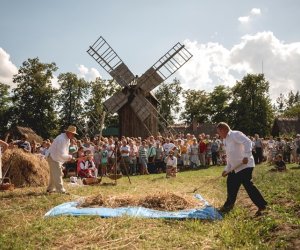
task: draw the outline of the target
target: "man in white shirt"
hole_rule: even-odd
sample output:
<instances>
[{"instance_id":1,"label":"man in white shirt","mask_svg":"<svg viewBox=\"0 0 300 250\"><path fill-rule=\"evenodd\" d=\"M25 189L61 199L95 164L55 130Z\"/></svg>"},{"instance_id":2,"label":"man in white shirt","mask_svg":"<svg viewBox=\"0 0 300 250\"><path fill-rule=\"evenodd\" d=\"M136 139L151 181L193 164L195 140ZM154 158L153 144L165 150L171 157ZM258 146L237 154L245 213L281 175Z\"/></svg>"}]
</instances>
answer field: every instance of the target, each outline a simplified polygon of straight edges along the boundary
<instances>
[{"instance_id":1,"label":"man in white shirt","mask_svg":"<svg viewBox=\"0 0 300 250\"><path fill-rule=\"evenodd\" d=\"M47 159L50 169L50 173L49 184L47 190L50 193L55 192L67 194L67 193L63 186L63 163L71 160L73 156L69 154L69 150L70 140L76 135L77 135L75 126L69 126L65 133L61 133L60 135L55 138L48 151Z\"/></svg>"},{"instance_id":2,"label":"man in white shirt","mask_svg":"<svg viewBox=\"0 0 300 250\"><path fill-rule=\"evenodd\" d=\"M222 174L223 177L227 176L227 199L223 206L220 210L222 212L229 212L233 207L235 203L238 192L241 185L243 185L251 200L259 208L255 215L261 215L261 212L266 209L267 203L259 191L255 186L252 181L252 173L255 165L253 156L252 155L252 144L250 139L246 135L239 131L231 130L228 124L222 122L217 125L217 131L220 136L223 140L225 146L227 158L227 165L224 170Z\"/></svg>"}]
</instances>

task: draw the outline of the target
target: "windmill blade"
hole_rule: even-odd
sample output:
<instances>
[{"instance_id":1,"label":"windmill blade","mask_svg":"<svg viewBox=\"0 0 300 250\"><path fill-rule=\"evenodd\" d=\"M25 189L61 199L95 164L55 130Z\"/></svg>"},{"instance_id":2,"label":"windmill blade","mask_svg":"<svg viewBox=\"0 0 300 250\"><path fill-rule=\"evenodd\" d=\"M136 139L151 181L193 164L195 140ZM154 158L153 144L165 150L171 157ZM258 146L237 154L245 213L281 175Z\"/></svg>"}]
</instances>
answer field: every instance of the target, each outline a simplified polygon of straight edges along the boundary
<instances>
[{"instance_id":1,"label":"windmill blade","mask_svg":"<svg viewBox=\"0 0 300 250\"><path fill-rule=\"evenodd\" d=\"M142 122L143 122L152 114L157 115L157 111L155 107L141 94L137 94L139 95L136 95L130 104L131 107L141 121Z\"/></svg>"},{"instance_id":2,"label":"windmill blade","mask_svg":"<svg viewBox=\"0 0 300 250\"><path fill-rule=\"evenodd\" d=\"M169 77L173 74L187 62L193 55L186 49L184 45L178 43L174 46L163 56L148 70L137 80L137 87L141 89L146 92L148 92L152 90Z\"/></svg>"},{"instance_id":3,"label":"windmill blade","mask_svg":"<svg viewBox=\"0 0 300 250\"><path fill-rule=\"evenodd\" d=\"M124 87L129 85L134 79L135 77L131 71L128 68L117 54L106 41L101 35L96 42L91 46L89 48L87 51L88 54L95 59L96 62L103 68L115 79L117 83Z\"/></svg>"},{"instance_id":4,"label":"windmill blade","mask_svg":"<svg viewBox=\"0 0 300 250\"><path fill-rule=\"evenodd\" d=\"M104 106L107 112L111 113L115 113L116 112L126 103L127 103L129 94L125 94L121 91L119 91L103 103Z\"/></svg>"}]
</instances>

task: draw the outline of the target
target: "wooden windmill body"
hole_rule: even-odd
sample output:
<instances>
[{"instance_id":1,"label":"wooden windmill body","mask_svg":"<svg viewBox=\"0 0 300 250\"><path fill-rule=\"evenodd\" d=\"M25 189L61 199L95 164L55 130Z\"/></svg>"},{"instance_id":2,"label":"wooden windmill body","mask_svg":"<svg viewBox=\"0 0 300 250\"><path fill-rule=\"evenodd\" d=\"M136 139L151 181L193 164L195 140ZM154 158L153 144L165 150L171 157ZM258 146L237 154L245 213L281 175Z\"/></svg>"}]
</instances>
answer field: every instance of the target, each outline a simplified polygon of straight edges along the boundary
<instances>
[{"instance_id":1,"label":"wooden windmill body","mask_svg":"<svg viewBox=\"0 0 300 250\"><path fill-rule=\"evenodd\" d=\"M144 138L150 135L156 135L158 131L159 113L157 109L158 102L151 91L173 74L189 60L192 56L190 52L182 45L178 43L174 46L140 77L135 76L128 68L116 53L105 40L102 36L87 50L88 54L94 58L100 66L106 70L115 80L118 84L122 86L122 90L116 93L103 103L107 112L113 113L118 112L119 118L119 130L121 135L132 137L140 137Z\"/></svg>"}]
</instances>

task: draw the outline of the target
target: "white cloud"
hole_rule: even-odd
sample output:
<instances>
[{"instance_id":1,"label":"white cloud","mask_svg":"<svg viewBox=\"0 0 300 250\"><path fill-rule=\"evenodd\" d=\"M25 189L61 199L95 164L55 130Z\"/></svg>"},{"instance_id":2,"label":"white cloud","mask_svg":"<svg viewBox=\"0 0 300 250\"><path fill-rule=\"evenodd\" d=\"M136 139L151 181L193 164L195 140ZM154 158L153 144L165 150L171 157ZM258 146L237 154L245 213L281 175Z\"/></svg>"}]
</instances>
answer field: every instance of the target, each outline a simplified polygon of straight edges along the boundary
<instances>
[{"instance_id":1,"label":"white cloud","mask_svg":"<svg viewBox=\"0 0 300 250\"><path fill-rule=\"evenodd\" d=\"M247 73L259 74L263 70L266 79L270 84L270 96L274 99L278 97L280 93L287 93L292 90L295 94L300 89L299 85L300 81L300 73L299 69L300 61L300 42L287 44L276 38L272 32L260 32L254 35L247 35L242 37L240 43L235 45L230 50L217 43L200 44L195 41L186 40L185 43L187 49L193 54L193 58L177 72L177 76L181 82L184 89L198 89L205 90L209 92L216 86L220 84L224 84L228 86L233 86L237 80L241 80Z\"/></svg>"},{"instance_id":2,"label":"white cloud","mask_svg":"<svg viewBox=\"0 0 300 250\"><path fill-rule=\"evenodd\" d=\"M250 12L251 15L260 15L261 14L261 10L258 8L253 8Z\"/></svg>"},{"instance_id":3,"label":"white cloud","mask_svg":"<svg viewBox=\"0 0 300 250\"><path fill-rule=\"evenodd\" d=\"M248 16L241 16L243 17L239 17L238 20L239 22L243 24L244 23L248 23L250 19L250 17Z\"/></svg>"},{"instance_id":4,"label":"white cloud","mask_svg":"<svg viewBox=\"0 0 300 250\"><path fill-rule=\"evenodd\" d=\"M257 16L261 15L261 10L258 8L252 8L249 14L250 15L238 17L238 21L242 24L247 24L253 20L255 15L256 16Z\"/></svg>"},{"instance_id":5,"label":"white cloud","mask_svg":"<svg viewBox=\"0 0 300 250\"><path fill-rule=\"evenodd\" d=\"M98 77L102 78L102 77L97 69L93 68L88 69L87 67L83 65L79 65L77 69L78 69L79 73L78 74L79 77L83 78L88 81L93 81Z\"/></svg>"},{"instance_id":6,"label":"white cloud","mask_svg":"<svg viewBox=\"0 0 300 250\"><path fill-rule=\"evenodd\" d=\"M6 84L7 84L13 87L14 85L12 81L13 75L18 73L18 70L16 66L12 63L10 59L10 55L3 49L0 46L0 82Z\"/></svg>"}]
</instances>

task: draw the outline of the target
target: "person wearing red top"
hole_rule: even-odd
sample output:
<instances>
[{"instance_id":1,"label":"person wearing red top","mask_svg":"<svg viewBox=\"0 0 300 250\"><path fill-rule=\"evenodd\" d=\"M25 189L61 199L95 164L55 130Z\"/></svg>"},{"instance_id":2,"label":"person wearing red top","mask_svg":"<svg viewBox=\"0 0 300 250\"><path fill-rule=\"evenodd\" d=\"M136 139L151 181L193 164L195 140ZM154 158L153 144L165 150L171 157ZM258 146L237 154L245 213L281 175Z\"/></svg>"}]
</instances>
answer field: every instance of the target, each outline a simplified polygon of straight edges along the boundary
<instances>
[{"instance_id":1,"label":"person wearing red top","mask_svg":"<svg viewBox=\"0 0 300 250\"><path fill-rule=\"evenodd\" d=\"M201 166L205 166L206 164L206 144L202 137L200 137L199 142L199 154L200 164Z\"/></svg>"}]
</instances>

